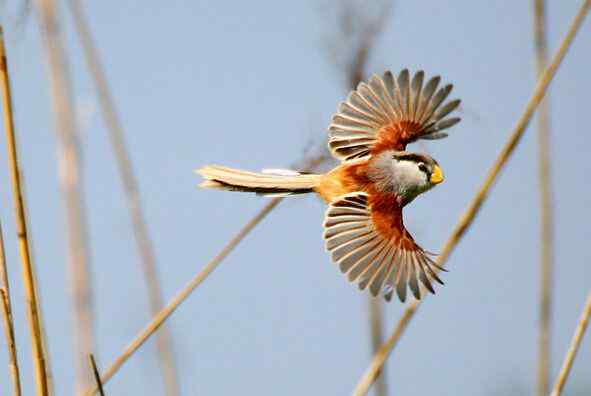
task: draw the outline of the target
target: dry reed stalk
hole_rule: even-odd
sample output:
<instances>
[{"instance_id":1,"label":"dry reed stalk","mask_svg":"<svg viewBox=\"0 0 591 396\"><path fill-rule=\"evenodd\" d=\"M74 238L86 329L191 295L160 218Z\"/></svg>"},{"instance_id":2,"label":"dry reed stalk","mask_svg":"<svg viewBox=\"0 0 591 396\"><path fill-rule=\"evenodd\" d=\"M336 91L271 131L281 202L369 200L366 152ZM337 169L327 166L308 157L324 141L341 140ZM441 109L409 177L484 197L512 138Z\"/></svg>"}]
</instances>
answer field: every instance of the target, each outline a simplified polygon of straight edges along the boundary
<instances>
[{"instance_id":1,"label":"dry reed stalk","mask_svg":"<svg viewBox=\"0 0 591 396\"><path fill-rule=\"evenodd\" d=\"M543 97L549 84L553 78L571 43L586 16L591 5L591 0L585 0L573 21L566 36L563 40L551 63L544 71L537 83L532 95L507 142L488 173L483 184L460 219L437 259L438 266L443 266L450 255L474 220L500 172L506 164L526 129L536 109ZM356 386L353 393L355 396L366 395L370 387L378 375L383 365L421 303L415 300L408 306L389 339L382 346L372 360L368 368Z\"/></svg>"},{"instance_id":2,"label":"dry reed stalk","mask_svg":"<svg viewBox=\"0 0 591 396\"><path fill-rule=\"evenodd\" d=\"M143 212L137 180L128 153L125 142L125 136L100 58L96 49L83 7L79 0L69 0L68 4L73 17L75 28L83 50L86 63L96 89L102 115L108 130L112 150L115 156L120 177L122 182L137 249L141 261L144 279L147 287L149 305L151 316L155 316L163 308L163 301L153 244L150 237ZM180 394L172 344L172 339L168 329L164 326L157 334L156 343L160 366L166 395L173 396Z\"/></svg>"},{"instance_id":3,"label":"dry reed stalk","mask_svg":"<svg viewBox=\"0 0 591 396\"><path fill-rule=\"evenodd\" d=\"M558 396L561 394L569 374L586 329L591 315L591 291L587 297L586 303L578 323L576 329L559 374L554 385L551 396Z\"/></svg>"},{"instance_id":4,"label":"dry reed stalk","mask_svg":"<svg viewBox=\"0 0 591 396\"><path fill-rule=\"evenodd\" d=\"M2 313L6 339L9 358L9 369L13 390L13 394L16 396L21 396L20 374L17 359L16 346L14 334L14 328L11 308L9 305L9 296L4 288L0 288L0 297L2 300Z\"/></svg>"},{"instance_id":5,"label":"dry reed stalk","mask_svg":"<svg viewBox=\"0 0 591 396\"><path fill-rule=\"evenodd\" d=\"M105 395L100 376L93 354L89 354L88 357L91 370L96 383L97 388L100 396L104 396Z\"/></svg>"},{"instance_id":6,"label":"dry reed stalk","mask_svg":"<svg viewBox=\"0 0 591 396\"><path fill-rule=\"evenodd\" d=\"M48 67L56 136L58 144L58 160L60 184L63 196L68 248L68 255L67 259L70 291L74 308L74 342L76 374L76 389L79 393L93 383L85 364L86 356L93 350L94 340L91 285L88 267L87 226L83 199L82 164L80 143L75 124L75 116L71 95L71 83L69 77L69 67L61 37L55 0L37 0L40 25L48 62Z\"/></svg>"},{"instance_id":7,"label":"dry reed stalk","mask_svg":"<svg viewBox=\"0 0 591 396\"><path fill-rule=\"evenodd\" d=\"M552 196L550 166L550 144L549 101L547 96L540 102L538 113L538 168L540 203L540 277L539 312L537 387L538 396L544 396L548 394L550 369L550 324L551 318L553 251L553 232L554 216L552 206ZM534 0L534 33L536 64L536 70L538 78L543 72L547 63L546 11L545 0Z\"/></svg>"},{"instance_id":8,"label":"dry reed stalk","mask_svg":"<svg viewBox=\"0 0 591 396\"><path fill-rule=\"evenodd\" d=\"M30 243L29 243L21 174L18 159L12 107L12 102L5 47L2 28L0 26L0 82L2 94L4 127L7 141L7 148L15 208L16 228L22 267L28 316L28 320L31 338L33 361L35 376L35 384L37 395L48 396L47 365L47 359L45 355L45 349L35 277L34 267L31 258Z\"/></svg>"},{"instance_id":9,"label":"dry reed stalk","mask_svg":"<svg viewBox=\"0 0 591 396\"><path fill-rule=\"evenodd\" d=\"M20 373L17 355L13 321L9 282L4 246L2 226L0 222L0 290L2 302L2 309L4 327L7 347L8 348L9 368L14 396L20 396L21 392Z\"/></svg>"}]
</instances>

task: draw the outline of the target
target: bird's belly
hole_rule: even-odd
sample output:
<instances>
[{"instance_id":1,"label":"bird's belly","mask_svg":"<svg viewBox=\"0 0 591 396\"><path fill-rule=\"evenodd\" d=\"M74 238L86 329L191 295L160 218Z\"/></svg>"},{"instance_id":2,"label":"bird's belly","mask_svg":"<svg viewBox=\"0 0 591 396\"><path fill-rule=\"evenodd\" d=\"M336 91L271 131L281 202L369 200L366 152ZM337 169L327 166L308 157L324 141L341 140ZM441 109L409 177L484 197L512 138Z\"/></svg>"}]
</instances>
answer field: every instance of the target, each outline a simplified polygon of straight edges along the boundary
<instances>
[{"instance_id":1,"label":"bird's belly","mask_svg":"<svg viewBox=\"0 0 591 396\"><path fill-rule=\"evenodd\" d=\"M315 189L316 193L326 202L329 203L346 194L359 191L365 191L368 185L368 181L366 175L366 168L365 163L345 164L337 167L321 177L319 184Z\"/></svg>"}]
</instances>

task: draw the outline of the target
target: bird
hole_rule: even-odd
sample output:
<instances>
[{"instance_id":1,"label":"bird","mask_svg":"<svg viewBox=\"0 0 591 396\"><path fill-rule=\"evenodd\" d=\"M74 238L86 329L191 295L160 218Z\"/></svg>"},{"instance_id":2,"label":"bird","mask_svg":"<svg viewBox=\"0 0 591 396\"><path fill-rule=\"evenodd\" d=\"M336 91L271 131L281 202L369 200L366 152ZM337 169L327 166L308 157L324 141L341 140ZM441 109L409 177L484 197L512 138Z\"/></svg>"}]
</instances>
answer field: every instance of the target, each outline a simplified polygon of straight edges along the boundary
<instances>
[{"instance_id":1,"label":"bird","mask_svg":"<svg viewBox=\"0 0 591 396\"><path fill-rule=\"evenodd\" d=\"M390 302L395 291L401 303L406 301L408 288L417 300L428 292L434 294L433 281L443 285L437 270L445 270L437 265L433 254L418 245L403 224L403 208L421 194L444 181L444 177L438 162L427 154L407 151L405 146L418 140L437 140L448 136L447 130L458 123L461 119L450 115L460 106L460 99L447 100L453 88L452 83L440 87L441 78L435 75L426 82L424 70L417 71L411 78L409 70L404 68L397 76L388 70L381 77L375 74L366 82L362 82L340 103L328 129L328 147L331 153L341 163L323 175L280 169L266 169L261 172L253 172L215 165L204 166L196 170L204 179L199 187L280 196L316 193L328 204L324 217L323 234L326 249L342 273L362 290L368 289L372 296L381 296Z\"/></svg>"}]
</instances>

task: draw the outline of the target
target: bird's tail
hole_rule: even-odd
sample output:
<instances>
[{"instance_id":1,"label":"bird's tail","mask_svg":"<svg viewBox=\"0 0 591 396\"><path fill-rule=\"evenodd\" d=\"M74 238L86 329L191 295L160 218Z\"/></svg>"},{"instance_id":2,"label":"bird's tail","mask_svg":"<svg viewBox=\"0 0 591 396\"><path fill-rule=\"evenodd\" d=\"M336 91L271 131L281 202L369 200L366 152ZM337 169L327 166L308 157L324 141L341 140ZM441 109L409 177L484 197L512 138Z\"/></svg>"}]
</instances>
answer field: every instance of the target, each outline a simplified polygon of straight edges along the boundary
<instances>
[{"instance_id":1,"label":"bird's tail","mask_svg":"<svg viewBox=\"0 0 591 396\"><path fill-rule=\"evenodd\" d=\"M195 170L205 179L199 186L203 188L210 188L230 191L253 192L264 195L269 195L282 196L312 192L319 182L321 175L300 173L295 171L279 169L272 169L264 170L260 173L246 171L215 165L209 165Z\"/></svg>"}]
</instances>

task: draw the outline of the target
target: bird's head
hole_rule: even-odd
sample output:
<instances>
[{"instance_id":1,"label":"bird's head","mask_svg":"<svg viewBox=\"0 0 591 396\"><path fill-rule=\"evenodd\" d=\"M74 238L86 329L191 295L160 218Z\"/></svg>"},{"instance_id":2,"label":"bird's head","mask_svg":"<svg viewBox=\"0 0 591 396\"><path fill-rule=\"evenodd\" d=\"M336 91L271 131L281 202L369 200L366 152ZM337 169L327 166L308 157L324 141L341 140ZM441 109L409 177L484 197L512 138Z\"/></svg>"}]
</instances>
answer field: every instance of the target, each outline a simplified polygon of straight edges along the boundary
<instances>
[{"instance_id":1,"label":"bird's head","mask_svg":"<svg viewBox=\"0 0 591 396\"><path fill-rule=\"evenodd\" d=\"M370 160L369 169L369 177L375 184L378 190L384 192L395 193L400 200L403 206L409 203L420 194L430 189L444 180L441 169L436 161L428 155L401 151L387 150L375 156Z\"/></svg>"}]
</instances>

